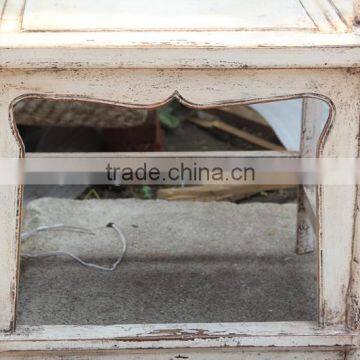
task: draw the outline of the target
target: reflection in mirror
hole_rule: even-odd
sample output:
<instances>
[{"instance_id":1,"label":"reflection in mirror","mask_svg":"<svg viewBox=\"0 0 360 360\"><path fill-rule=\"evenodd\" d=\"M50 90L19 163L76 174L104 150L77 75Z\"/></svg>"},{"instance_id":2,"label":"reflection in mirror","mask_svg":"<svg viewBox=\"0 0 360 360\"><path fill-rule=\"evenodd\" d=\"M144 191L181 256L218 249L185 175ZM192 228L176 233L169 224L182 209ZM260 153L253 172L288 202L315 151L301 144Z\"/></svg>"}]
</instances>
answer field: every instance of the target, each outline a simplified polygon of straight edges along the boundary
<instances>
[{"instance_id":1,"label":"reflection in mirror","mask_svg":"<svg viewBox=\"0 0 360 360\"><path fill-rule=\"evenodd\" d=\"M315 217L315 187L292 184L139 184L46 184L27 184L25 188L22 251L21 269L18 323L29 325L58 324L96 324L277 321L315 320L317 316L316 232L310 217ZM315 157L318 140L328 118L329 107L318 99L294 99L259 104L223 106L199 110L187 107L174 100L159 108L150 110L129 108L93 102L28 98L16 103L14 115L28 154L41 153L110 153L145 153L204 152L208 154L246 152L265 159L270 154L281 154L288 157ZM121 257L114 272L86 266L91 263L102 268L109 268ZM107 223L114 223L121 231L106 227ZM36 231L40 225L51 229Z\"/></svg>"}]
</instances>

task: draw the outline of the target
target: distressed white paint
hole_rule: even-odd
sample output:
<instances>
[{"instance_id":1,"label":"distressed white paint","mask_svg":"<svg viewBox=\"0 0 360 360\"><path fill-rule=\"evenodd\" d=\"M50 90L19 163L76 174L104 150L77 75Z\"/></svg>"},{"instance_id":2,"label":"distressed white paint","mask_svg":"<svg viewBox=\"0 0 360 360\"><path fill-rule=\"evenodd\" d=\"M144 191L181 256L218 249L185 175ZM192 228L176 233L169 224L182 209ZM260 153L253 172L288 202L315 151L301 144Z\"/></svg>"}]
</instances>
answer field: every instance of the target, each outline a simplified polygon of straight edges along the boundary
<instances>
[{"instance_id":1,"label":"distressed white paint","mask_svg":"<svg viewBox=\"0 0 360 360\"><path fill-rule=\"evenodd\" d=\"M35 0L26 0L26 4L23 19L22 28L26 31L82 31L147 30L221 30L233 29L240 30L273 29L277 30L286 29L296 29L317 30L315 25L298 0L279 0L270 2L266 0L224 0L220 2L216 0L199 1L185 0L178 2L162 0L154 0L150 2L146 0L104 0L100 2L85 0Z\"/></svg>"},{"instance_id":2,"label":"distressed white paint","mask_svg":"<svg viewBox=\"0 0 360 360\"><path fill-rule=\"evenodd\" d=\"M333 350L358 346L357 332L348 332L342 327L335 327L331 329L319 329L314 322L270 322L268 323L258 323L164 324L96 326L59 326L21 327L13 334L0 334L0 357L2 352L18 351L75 350L123 350L165 348L169 349L194 348L234 348L238 347L264 349L270 347L274 350L296 348L328 348Z\"/></svg>"},{"instance_id":3,"label":"distressed white paint","mask_svg":"<svg viewBox=\"0 0 360 360\"><path fill-rule=\"evenodd\" d=\"M0 35L0 67L5 68L27 68L48 69L81 68L185 68L189 69L198 68L204 69L217 68L221 69L234 68L320 68L357 67L360 63L360 37L354 34L327 38L298 35L291 36L294 46L286 46L284 41L289 39L288 33L270 36L264 32L264 36L252 33L241 34L237 33L232 34L204 33L200 36L196 33L179 33L173 34L155 33L142 36L137 33L112 33L81 35L39 33L35 34L9 35ZM104 42L106 46L98 45ZM34 44L32 48L29 44ZM265 41L269 40L270 44Z\"/></svg>"},{"instance_id":4,"label":"distressed white paint","mask_svg":"<svg viewBox=\"0 0 360 360\"><path fill-rule=\"evenodd\" d=\"M10 330L15 320L15 305L17 290L18 262L18 243L20 216L20 211L19 202L21 199L21 189L15 186L8 186L2 185L0 188L0 224L1 222L0 230L0 329ZM0 153L2 157L13 157L17 158L21 156L20 144L14 133L14 129L9 119L9 103L10 99L5 87L0 85Z\"/></svg>"},{"instance_id":5,"label":"distressed white paint","mask_svg":"<svg viewBox=\"0 0 360 360\"><path fill-rule=\"evenodd\" d=\"M278 98L294 95L317 93L332 99L336 108L336 117L327 136L323 141L321 155L325 157L348 156L357 156L358 104L355 96L358 92L358 75L344 70L257 70L198 71L194 70L115 70L40 72L2 71L2 81L7 84L13 98L27 94L44 94L99 99L135 106L150 105L160 105L176 91L190 104L200 104L205 105L238 101L253 101ZM321 298L320 307L323 322L327 324L344 323L346 310L346 289L349 280L353 223L355 189L349 186L328 186L321 189L319 206L320 226L320 252L321 256L320 287Z\"/></svg>"},{"instance_id":6,"label":"distressed white paint","mask_svg":"<svg viewBox=\"0 0 360 360\"><path fill-rule=\"evenodd\" d=\"M343 3L326 0L237 1L228 0L224 2L187 0L179 3L160 0L150 3L144 0L130 1L107 0L108 4L88 0L76 1L53 1L27 0L23 9L23 0L8 0L0 24L0 66L11 68L76 68L80 67L183 68L205 67L210 68L269 67L340 67L354 66L359 63L359 52L360 38L351 31L351 24L346 25L348 0ZM337 8L344 9L344 16ZM142 11L134 11L143 5ZM129 16L120 16L127 11ZM20 31L24 25L27 31ZM178 47L184 48L178 53Z\"/></svg>"},{"instance_id":7,"label":"distressed white paint","mask_svg":"<svg viewBox=\"0 0 360 360\"><path fill-rule=\"evenodd\" d=\"M170 10L170 3L157 0L150 6L143 1L123 2L131 17L118 24L121 2L107 0L112 7L107 18L103 10L104 4L86 1L27 0L23 18L22 0L7 0L0 22L0 156L21 156L21 147L8 116L11 99L33 94L55 97L79 98L137 107L156 107L175 97L189 106L197 107L262 101L300 96L319 96L332 101L334 111L321 138L318 154L324 157L358 157L359 98L360 37L352 31L348 18L348 1L309 0L297 1L226 1L233 11L218 2L202 2L186 0L175 12L178 16L163 18ZM319 322L324 328L305 323L275 324L202 324L194 329L195 324L99 327L61 327L19 328L17 332L0 334L0 350L6 358L21 358L25 352L32 350L35 358L53 358L68 351L84 351L67 355L74 358L97 356L92 351L111 351L100 355L106 358L161 358L176 357L175 352L158 349L162 347L188 351L189 358L198 359L222 358L267 359L289 358L322 359L356 358L359 345L359 333L346 330L346 324L358 329L359 302L348 300L360 298L359 273L356 258L359 246L359 228L354 219L356 192L355 186L321 186L317 200L319 252ZM0 188L0 330L9 330L14 322L18 271L17 253L19 225L18 189L14 187ZM141 4L146 6L146 14L133 11ZM212 9L222 15L215 25ZM225 351L224 346L237 348ZM291 29L284 30L291 21ZM143 22L149 14L152 19Z\"/></svg>"},{"instance_id":8,"label":"distressed white paint","mask_svg":"<svg viewBox=\"0 0 360 360\"><path fill-rule=\"evenodd\" d=\"M198 360L258 360L297 360L301 359L312 360L345 360L345 352L339 350L331 352L324 350L295 350L291 351L287 349L280 351L265 351L261 349L239 349L235 350L231 349L218 349L184 349L168 350L164 349L150 350L119 351L115 350L111 351L92 351L66 352L67 356L66 359L81 360L94 360L99 358L109 360L137 360L141 359L152 360L173 360L177 359ZM47 352L18 352L10 354L4 354L2 359L6 360L21 359L28 358L30 355L32 360L46 360L53 359L60 360L64 359L63 355L58 354L55 352L45 351ZM352 360L354 358L346 358Z\"/></svg>"}]
</instances>

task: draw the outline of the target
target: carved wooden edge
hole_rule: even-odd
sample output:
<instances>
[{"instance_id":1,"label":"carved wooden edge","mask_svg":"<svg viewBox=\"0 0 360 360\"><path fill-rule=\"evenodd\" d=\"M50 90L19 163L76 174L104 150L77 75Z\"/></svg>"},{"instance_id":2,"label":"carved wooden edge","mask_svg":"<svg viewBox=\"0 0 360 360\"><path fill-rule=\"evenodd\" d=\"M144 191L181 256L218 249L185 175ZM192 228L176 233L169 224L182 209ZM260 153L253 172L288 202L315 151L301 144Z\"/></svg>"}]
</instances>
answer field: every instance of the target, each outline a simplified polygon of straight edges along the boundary
<instances>
[{"instance_id":1,"label":"carved wooden edge","mask_svg":"<svg viewBox=\"0 0 360 360\"><path fill-rule=\"evenodd\" d=\"M180 91L175 90L172 94L160 101L153 103L148 103L142 104L131 102L114 101L92 97L73 95L52 94L42 93L29 93L16 97L10 102L9 109L10 112L17 102L27 98L32 98L67 101L80 101L106 104L135 109L153 110L165 105L174 100L176 100L183 105L187 107L200 110L205 109L209 109L226 106L249 105L296 99L309 98L317 99L326 102L330 109L330 114L332 114L331 109L334 109L335 106L332 100L326 96L313 92L296 93L290 95L276 96L264 98L235 99L231 100L214 101L207 103L195 103L183 96ZM323 133L325 133L327 122L324 127ZM328 121L331 116L329 115Z\"/></svg>"},{"instance_id":2,"label":"carved wooden edge","mask_svg":"<svg viewBox=\"0 0 360 360\"><path fill-rule=\"evenodd\" d=\"M83 96L59 95L39 93L40 94L32 93L21 95L12 100L9 105L9 118L11 129L19 148L20 158L24 158L25 154L23 142L18 132L13 113L13 109L16 103L26 98L44 98L56 100L71 101L77 100L82 101L95 102L114 105L131 108L154 109L164 105L175 99L185 106L196 109L205 109L214 108L222 106L241 105L247 105L257 103L265 103L275 101L303 98L311 98L325 101L329 107L329 115L318 141L317 150L317 157L321 157L323 149L335 118L334 114L335 110L334 104L328 97L315 93L302 93L283 96L277 96L269 98L257 98L241 100L230 100L200 104L195 103L183 97L179 91L174 91L170 96L161 101L154 103L143 104L129 103L117 101L110 101L102 99L91 98ZM20 246L20 230L22 207L22 196L23 188L20 186L18 190L18 212L17 221L18 225L16 237L17 235L18 246ZM16 321L15 317L18 283L17 278L14 285L12 305L13 309L13 321L11 325L10 331L15 331L16 327ZM319 206L321 194L321 186L317 186L316 205L316 213L320 215L320 210ZM323 326L323 320L322 311L323 305L321 301L321 296L319 296L319 324ZM317 217L315 228L320 229L319 217ZM321 292L321 277L319 273L319 279L318 284L320 294ZM19 270L16 275L19 276Z\"/></svg>"},{"instance_id":3,"label":"carved wooden edge","mask_svg":"<svg viewBox=\"0 0 360 360\"><path fill-rule=\"evenodd\" d=\"M296 76L303 77L301 81L308 81L299 87L293 87L293 83L289 83L285 82L286 87L281 89L281 81L277 82L282 91L274 90L258 91L258 85L253 90L245 92L233 92L232 98L227 97L221 101L227 103L230 99L246 99L241 102L262 102L287 98L284 94L296 94L292 97L300 97L302 92L304 96L320 97L316 94L324 92L329 98L333 98L337 107L337 112L341 118L333 123L335 128L331 131L329 139L327 139L324 154L331 157L333 153L336 157L337 152L332 150L338 145L343 146L347 149L347 139L335 137L335 129L341 132L347 128L339 126L347 119L347 115L349 112L349 125L353 131L349 136L349 141L351 141L351 149L350 153L353 154L356 148L355 133L358 128L358 122L356 118L358 114L357 107L353 105L355 91L350 92L346 90L352 89L357 83L357 74L349 71L339 73L338 83L335 84L331 77L330 71L322 72L316 71L313 78L310 71L300 71ZM320 318L328 320L324 325L345 324L344 318L345 313L346 295L345 291L350 277L350 266L351 246L351 228L349 228L351 221L347 221L346 236L346 243L342 243L328 233L326 237L320 236L320 242L321 250L325 250L323 241L325 238L325 245L329 245L329 241L328 237L330 236L330 244L335 246L336 249L346 248L346 251L340 253L346 255L346 263L342 260L342 256L333 259L333 255L327 251L323 251L323 261L319 262L321 271L320 274L324 279L319 283L324 292L323 303L325 310ZM65 85L64 90L56 91L56 84L48 88L46 87L42 90L35 90L37 92L56 94L62 93L67 94L67 98L74 98L74 93L78 95L75 98L83 99L84 95L90 97L92 101L106 97L100 88L99 91L89 91L79 90L75 87ZM127 97L128 101L132 102L132 106L141 106L135 102L151 104L151 102L159 104L164 102L166 95L172 93L163 89L161 97L157 96L141 96L142 100L134 100L139 97ZM186 94L187 99L198 99L196 87L191 87L191 91L188 93L188 87L183 85L183 82L178 83L174 82L172 89L181 89L181 93ZM217 95L210 90L209 96L201 95L200 99L196 102L207 106L213 106L218 99ZM355 195L353 190L350 195L346 197L346 217L352 219L352 207L354 203ZM327 201L336 206L337 202L336 196L331 196L331 190L324 186L323 199L320 203ZM21 88L11 93L14 95L6 98L7 103L12 99L28 93L24 84ZM329 279L330 274L334 279L336 272L336 266L341 266L339 270L342 277L339 288L339 282L335 283ZM120 93L120 95L111 96L112 102L119 105L118 100L122 98ZM223 78L224 83L222 83L220 88L226 87L227 78ZM346 191L334 192L340 195L347 195ZM337 92L339 88L344 90L344 96ZM242 77L239 77L239 84L244 87ZM174 92L174 96L178 96L183 97L178 92ZM321 207L324 212L328 213L328 208ZM352 82L344 81L351 77ZM315 82L316 78L324 83ZM88 79L81 85L86 86ZM326 225L331 225L326 223L323 230L327 229ZM334 230L334 222L330 228ZM335 212L340 215L342 210ZM263 72L259 72L259 75L263 76ZM341 231L339 231L339 236L341 239ZM314 83L309 83L314 78ZM327 88L330 83L332 88ZM279 76L283 73L279 71ZM250 79L246 78L244 80L248 81ZM322 136L327 136L324 132ZM163 76L168 75L164 72ZM40 96L35 93L34 96ZM108 85L112 84L111 80ZM240 102L236 100L235 103Z\"/></svg>"},{"instance_id":4,"label":"carved wooden edge","mask_svg":"<svg viewBox=\"0 0 360 360\"><path fill-rule=\"evenodd\" d=\"M18 301L19 284L20 272L19 270L20 266L20 255L21 239L20 241L22 224L23 207L23 203L24 185L19 184L21 185L17 185L17 204L16 227L16 231L15 235L17 240L16 253L16 265L17 269L16 274L16 279L15 283L12 288L13 300L13 309L12 320L10 326L10 331L14 330L16 326L16 317ZM25 147L17 126L15 121L13 108L15 103L11 102L9 106L9 119L11 131L14 136L19 149L19 157L24 159L25 155Z\"/></svg>"}]
</instances>

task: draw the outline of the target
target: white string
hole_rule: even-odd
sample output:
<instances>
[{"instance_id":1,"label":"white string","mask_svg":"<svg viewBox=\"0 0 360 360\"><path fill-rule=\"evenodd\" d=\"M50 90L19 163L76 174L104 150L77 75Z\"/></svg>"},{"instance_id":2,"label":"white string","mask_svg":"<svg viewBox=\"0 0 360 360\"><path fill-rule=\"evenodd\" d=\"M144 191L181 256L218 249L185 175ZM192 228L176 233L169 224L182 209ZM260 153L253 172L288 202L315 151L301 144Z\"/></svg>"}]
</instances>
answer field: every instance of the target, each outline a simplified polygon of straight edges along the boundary
<instances>
[{"instance_id":1,"label":"white string","mask_svg":"<svg viewBox=\"0 0 360 360\"><path fill-rule=\"evenodd\" d=\"M22 253L21 256L28 258L37 258L53 256L68 256L70 257L84 266L104 271L115 271L119 264L120 264L127 249L126 239L119 227L113 223L108 223L105 227L111 227L116 231L120 238L122 244L122 248L120 254L117 259L112 265L111 267L105 267L84 261L79 257L69 252L63 251L53 251L41 253ZM28 231L21 234L21 240L27 239L39 233L44 231L59 230L67 230L95 235L92 231L84 228L73 226L68 226L61 224L57 224L50 226L41 226L33 230Z\"/></svg>"},{"instance_id":2,"label":"white string","mask_svg":"<svg viewBox=\"0 0 360 360\"><path fill-rule=\"evenodd\" d=\"M55 230L59 229L60 230L70 230L75 232L86 233L93 235L96 235L91 231L80 227L72 226L68 226L61 224L55 224L57 225L45 226L41 226L35 229L24 232L21 235L21 240L25 240L41 232Z\"/></svg>"}]
</instances>

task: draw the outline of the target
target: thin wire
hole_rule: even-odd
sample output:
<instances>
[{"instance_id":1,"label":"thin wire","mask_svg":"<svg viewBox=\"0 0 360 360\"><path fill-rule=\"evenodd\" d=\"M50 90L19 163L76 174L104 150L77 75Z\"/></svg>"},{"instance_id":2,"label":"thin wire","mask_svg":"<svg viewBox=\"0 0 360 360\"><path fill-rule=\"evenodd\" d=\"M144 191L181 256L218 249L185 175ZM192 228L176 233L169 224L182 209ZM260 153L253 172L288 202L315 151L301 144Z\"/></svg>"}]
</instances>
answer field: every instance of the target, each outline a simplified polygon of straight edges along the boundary
<instances>
[{"instance_id":1,"label":"thin wire","mask_svg":"<svg viewBox=\"0 0 360 360\"><path fill-rule=\"evenodd\" d=\"M21 240L25 240L41 232L47 231L58 230L68 230L76 232L85 233L93 235L95 235L96 234L91 231L80 227L74 226L68 226L61 224L55 224L57 225L45 226L41 226L33 230L26 231L21 234Z\"/></svg>"},{"instance_id":2,"label":"thin wire","mask_svg":"<svg viewBox=\"0 0 360 360\"><path fill-rule=\"evenodd\" d=\"M21 256L27 258L37 258L53 256L68 256L70 257L84 266L104 271L114 271L118 266L121 262L126 252L127 248L126 238L119 227L113 223L108 223L105 227L110 227L114 229L118 234L122 244L122 248L120 254L117 259L112 265L111 267L105 267L92 263L84 261L79 257L69 252L63 251L53 251L41 253L22 253ZM29 238L39 233L44 231L59 230L67 230L95 235L92 231L84 228L73 226L68 226L61 224L49 226L41 226L33 230L25 232L21 234L21 239L24 240Z\"/></svg>"}]
</instances>

